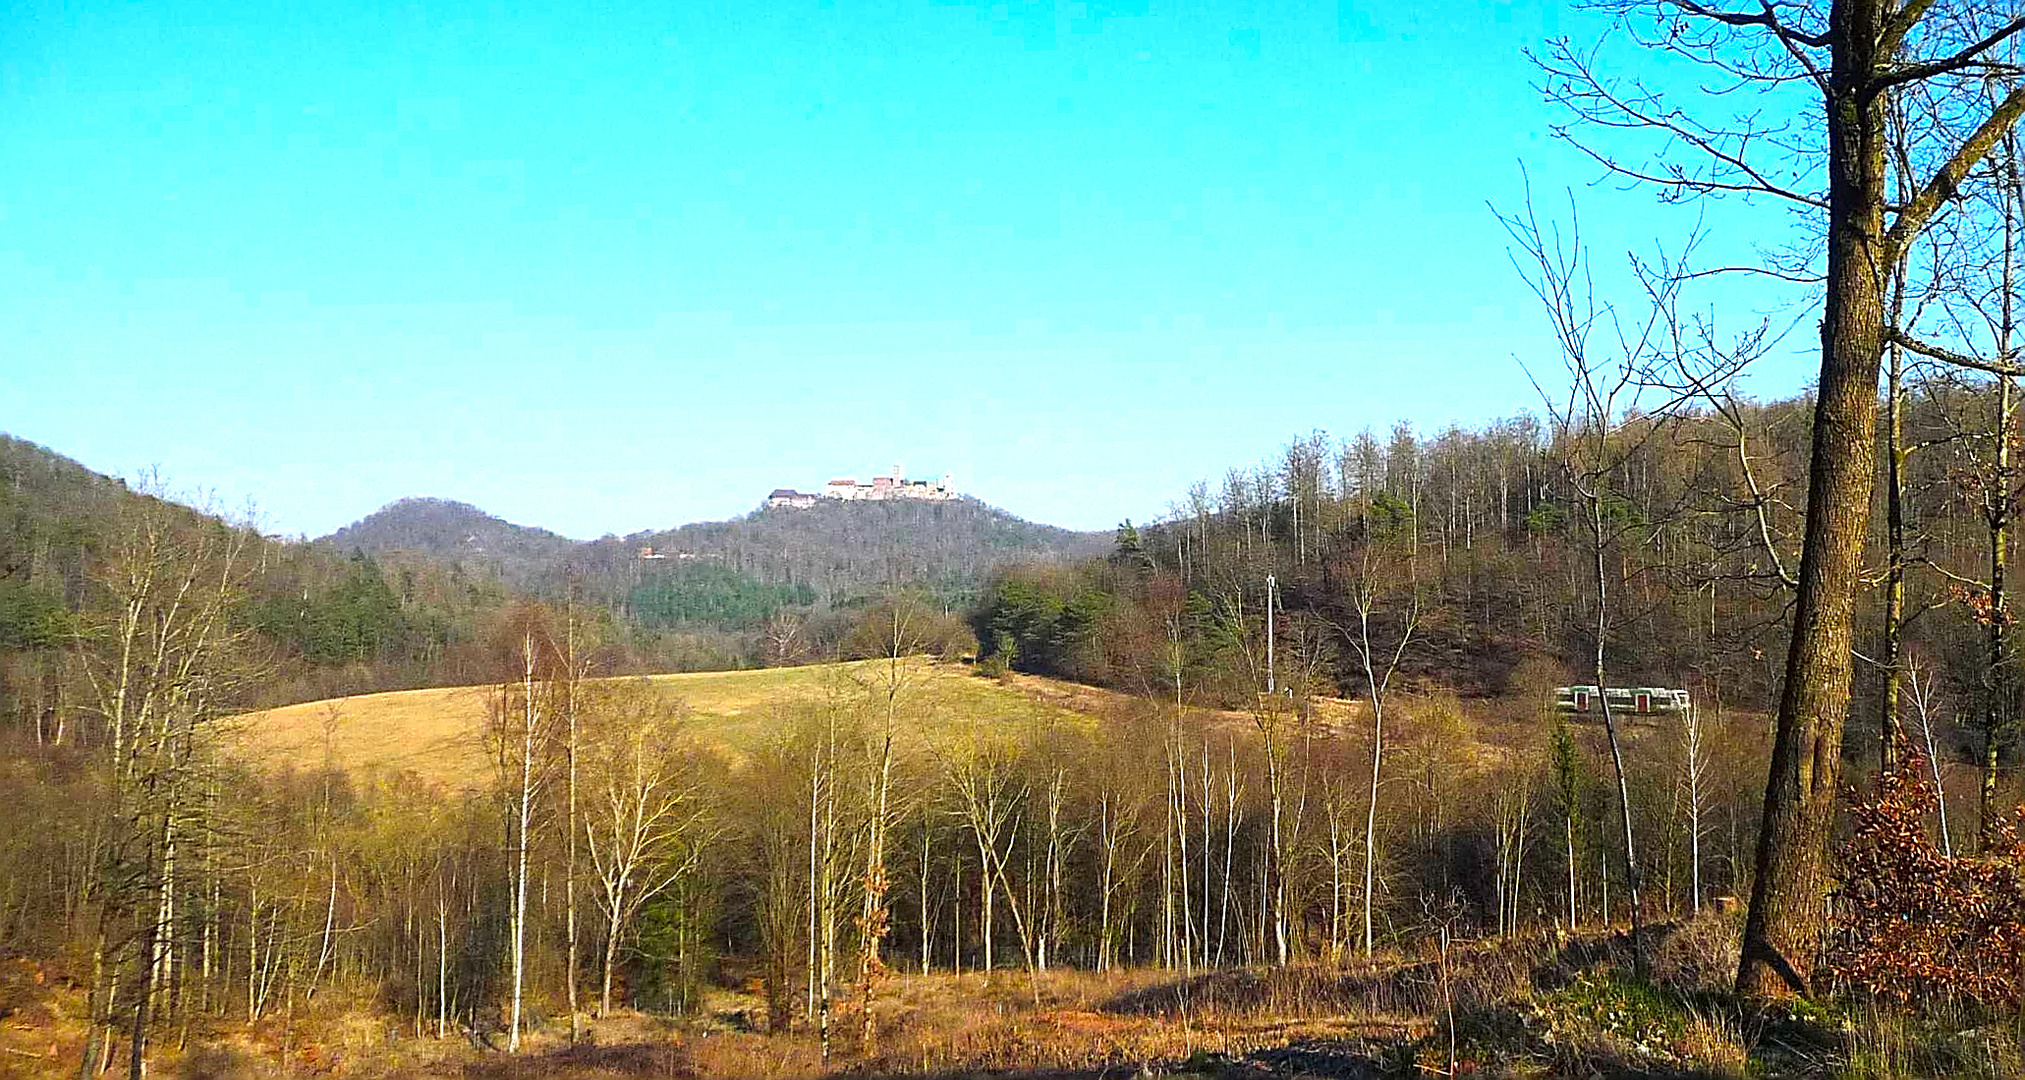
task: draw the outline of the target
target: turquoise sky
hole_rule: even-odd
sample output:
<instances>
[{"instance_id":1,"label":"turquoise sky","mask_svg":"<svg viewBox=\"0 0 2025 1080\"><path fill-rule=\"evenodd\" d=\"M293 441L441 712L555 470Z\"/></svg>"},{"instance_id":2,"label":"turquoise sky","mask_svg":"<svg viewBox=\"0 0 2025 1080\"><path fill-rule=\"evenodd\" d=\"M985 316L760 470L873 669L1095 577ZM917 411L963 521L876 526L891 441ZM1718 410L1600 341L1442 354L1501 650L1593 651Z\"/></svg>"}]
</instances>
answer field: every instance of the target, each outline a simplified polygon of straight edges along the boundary
<instances>
[{"instance_id":1,"label":"turquoise sky","mask_svg":"<svg viewBox=\"0 0 2025 1080\"><path fill-rule=\"evenodd\" d=\"M270 530L321 534L403 495L445 495L580 538L743 513L770 489L906 465L1030 518L1089 529L1154 516L1194 478L1255 461L1298 432L1488 419L1535 405L1514 355L1551 363L1550 344L1485 202L1516 203L1523 158L1539 191L1575 185L1595 244L1618 248L1686 227L1647 193L1594 185L1596 169L1550 138L1522 46L1596 30L1557 3L1268 4L564 3L29 3L0 14L0 427L119 474L157 463L176 486L258 503ZM1710 220L1723 244L1746 244L1784 219L1732 206ZM1810 362L1804 332L1755 385L1768 394L1798 387Z\"/></svg>"}]
</instances>

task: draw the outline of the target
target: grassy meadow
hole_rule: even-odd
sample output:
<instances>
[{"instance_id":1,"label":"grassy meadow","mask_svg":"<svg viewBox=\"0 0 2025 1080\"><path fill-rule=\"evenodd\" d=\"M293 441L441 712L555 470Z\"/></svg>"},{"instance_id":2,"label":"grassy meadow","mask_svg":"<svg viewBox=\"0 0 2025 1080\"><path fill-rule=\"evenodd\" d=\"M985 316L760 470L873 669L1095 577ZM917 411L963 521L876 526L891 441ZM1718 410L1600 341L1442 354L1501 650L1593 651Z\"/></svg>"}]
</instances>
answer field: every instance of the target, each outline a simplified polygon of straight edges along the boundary
<instances>
[{"instance_id":1,"label":"grassy meadow","mask_svg":"<svg viewBox=\"0 0 2025 1080\"><path fill-rule=\"evenodd\" d=\"M467 686L378 693L297 704L237 718L232 736L236 749L247 760L273 767L317 768L326 763L355 776L411 773L456 789L490 782L491 766L484 738L489 708L499 692L496 686ZM885 677L885 661L872 660L802 666L595 680L601 683L646 682L680 705L684 727L694 736L726 751L735 760L779 730L784 717L801 708L820 707L830 701L862 707ZM1085 724L1132 705L1124 695L1020 675L1003 681L977 677L971 667L913 656L901 661L901 738L958 739L969 728L1011 730L1059 724Z\"/></svg>"}]
</instances>

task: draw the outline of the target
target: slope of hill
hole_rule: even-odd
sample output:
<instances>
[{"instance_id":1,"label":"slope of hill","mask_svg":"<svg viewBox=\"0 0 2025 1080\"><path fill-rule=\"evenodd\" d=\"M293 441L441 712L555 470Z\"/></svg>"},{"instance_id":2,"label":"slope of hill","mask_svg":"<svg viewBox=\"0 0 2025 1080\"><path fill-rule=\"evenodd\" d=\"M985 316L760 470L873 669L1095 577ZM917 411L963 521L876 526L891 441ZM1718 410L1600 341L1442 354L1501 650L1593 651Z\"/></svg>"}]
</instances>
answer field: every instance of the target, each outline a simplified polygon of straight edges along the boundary
<instances>
[{"instance_id":1,"label":"slope of hill","mask_svg":"<svg viewBox=\"0 0 2025 1080\"><path fill-rule=\"evenodd\" d=\"M258 567L243 584L254 653L269 675L248 688L247 707L374 691L478 682L494 675L491 645L499 626L528 598L559 598L568 574L601 625L605 671L695 671L759 663L758 627L783 608L822 622L802 637L810 655L831 655L856 615L852 604L896 581L935 592L947 609L966 605L985 576L1011 559L1049 559L1101 548L1109 538L1032 524L977 502L826 504L803 510L760 510L737 519L586 542L503 520L469 505L441 499L405 499L317 541L265 537ZM130 510L159 505L192 529L223 523L206 512L159 498L151 483L132 487L36 443L0 434L0 714L27 724L73 694L78 673L57 662L63 645L75 639L113 536ZM641 558L646 546L666 558Z\"/></svg>"},{"instance_id":2,"label":"slope of hill","mask_svg":"<svg viewBox=\"0 0 2025 1080\"><path fill-rule=\"evenodd\" d=\"M242 717L235 733L236 746L248 760L273 766L318 768L326 763L359 776L409 773L456 788L490 782L492 763L483 739L493 686L465 686L371 694L291 705ZM864 695L863 682L876 679L878 660L836 664L642 677L680 703L690 733L737 756L752 750L783 727L783 718L794 710L839 696ZM907 660L909 714L931 718L927 729L959 739L965 730L1003 730L1031 724L1088 722L1103 706L1090 692L1049 695L974 676L967 667L914 658Z\"/></svg>"},{"instance_id":3,"label":"slope of hill","mask_svg":"<svg viewBox=\"0 0 2025 1080\"><path fill-rule=\"evenodd\" d=\"M36 628L55 610L73 606L85 576L90 542L123 501L137 498L122 482L101 475L39 444L0 434L0 648L21 647L45 636Z\"/></svg>"},{"instance_id":4,"label":"slope of hill","mask_svg":"<svg viewBox=\"0 0 2025 1080\"><path fill-rule=\"evenodd\" d=\"M325 547L271 536L252 540L260 555L243 563L237 584L247 666L264 674L235 689L241 707L382 687L464 681L489 675L483 629L515 599L511 592L489 583L460 580L434 562L400 567L400 574ZM71 722L92 691L78 656L94 622L104 620L108 574L126 539L147 520L191 534L244 526L210 511L201 500L187 505L169 481L147 475L134 484L100 473L40 444L0 434L0 717L30 731Z\"/></svg>"},{"instance_id":5,"label":"slope of hill","mask_svg":"<svg viewBox=\"0 0 2025 1080\"><path fill-rule=\"evenodd\" d=\"M123 513L144 507L166 508L168 518L186 526L216 522L199 511L156 498L145 481L138 490L37 443L0 434L0 721L11 720L32 731L65 700L75 700L83 689L65 674L64 652L87 626L81 615L102 572L108 541Z\"/></svg>"},{"instance_id":6,"label":"slope of hill","mask_svg":"<svg viewBox=\"0 0 2025 1080\"><path fill-rule=\"evenodd\" d=\"M357 695L288 705L240 717L233 738L245 759L271 766L317 768L326 763L355 774L383 776L411 771L425 780L459 786L490 782L491 757L483 743L488 709L497 686L469 685ZM999 679L977 678L972 667L916 657L905 660L909 722L901 736L956 737L969 728L1003 730L1053 722L1100 723L1141 715L1154 706L1129 694L1070 681L1014 673ZM725 671L617 677L592 681L613 684L644 679L680 703L692 734L737 755L751 750L783 727L784 717L801 707L863 698L867 684L878 682L882 660ZM1475 703L1452 751L1482 764L1535 754L1546 727L1537 715L1510 703ZM1311 705L1309 736L1356 741L1367 730L1368 706L1357 700L1317 697ZM1256 737L1255 718L1242 710L1191 709L1191 730L1247 745ZM1664 719L1632 718L1619 734L1639 746L1676 739L1673 726ZM1400 720L1395 736L1410 741L1419 726L1412 719ZM1594 722L1576 725L1585 741L1601 738ZM1746 727L1763 728L1763 714L1736 714Z\"/></svg>"}]
</instances>

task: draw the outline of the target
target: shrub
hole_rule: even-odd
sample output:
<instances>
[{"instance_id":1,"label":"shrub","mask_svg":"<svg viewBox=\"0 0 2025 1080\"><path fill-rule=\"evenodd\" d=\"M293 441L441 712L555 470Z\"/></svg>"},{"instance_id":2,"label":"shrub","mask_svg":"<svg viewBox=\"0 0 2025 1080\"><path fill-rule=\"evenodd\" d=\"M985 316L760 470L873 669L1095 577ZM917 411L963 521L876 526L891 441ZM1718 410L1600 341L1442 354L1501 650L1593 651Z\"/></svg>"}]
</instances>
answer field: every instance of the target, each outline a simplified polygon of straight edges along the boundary
<instances>
[{"instance_id":1,"label":"shrub","mask_svg":"<svg viewBox=\"0 0 2025 1080\"><path fill-rule=\"evenodd\" d=\"M1738 966L1741 929L1741 914L1707 908L1699 915L1681 923L1658 940L1652 959L1654 977L1660 982L1683 992L1723 992L1731 986Z\"/></svg>"},{"instance_id":2,"label":"shrub","mask_svg":"<svg viewBox=\"0 0 2025 1080\"><path fill-rule=\"evenodd\" d=\"M1901 752L1902 767L1879 778L1875 797L1857 803L1852 813L1854 831L1836 858L1838 880L1828 958L1834 977L1880 1000L1911 1004L1961 999L1986 1007L2017 1007L2025 986L2025 882L2020 873L2021 847L2015 821L1999 824L1987 849L1975 856L1947 856L1937 847L1927 828L1926 812L1936 803L1925 760L1908 748Z\"/></svg>"}]
</instances>

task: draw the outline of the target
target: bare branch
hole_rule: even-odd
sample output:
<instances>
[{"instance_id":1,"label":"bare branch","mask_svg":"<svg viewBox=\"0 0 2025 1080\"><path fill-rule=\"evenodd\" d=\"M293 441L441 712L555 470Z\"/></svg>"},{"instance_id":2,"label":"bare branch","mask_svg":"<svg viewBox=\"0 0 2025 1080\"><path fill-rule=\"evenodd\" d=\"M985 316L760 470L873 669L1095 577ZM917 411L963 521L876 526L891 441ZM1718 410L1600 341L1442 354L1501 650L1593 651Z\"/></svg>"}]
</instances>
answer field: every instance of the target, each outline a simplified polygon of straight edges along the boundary
<instances>
[{"instance_id":1,"label":"bare branch","mask_svg":"<svg viewBox=\"0 0 2025 1080\"><path fill-rule=\"evenodd\" d=\"M1761 9L1757 12L1733 12L1707 6L1687 0L1667 0L1668 5L1686 13L1739 27L1759 26L1769 30L1788 46L1801 45L1814 48L1826 48L1833 38L1826 32L1809 34L1786 25L1777 17L1773 3L1761 1Z\"/></svg>"},{"instance_id":2,"label":"bare branch","mask_svg":"<svg viewBox=\"0 0 2025 1080\"><path fill-rule=\"evenodd\" d=\"M1911 64L1892 72L1873 82L1870 92L1873 96L1896 86L1987 64L1980 59L1983 54L2025 28L2025 17L2019 17L1945 59ZM2002 68L2009 65L1994 65Z\"/></svg>"},{"instance_id":3,"label":"bare branch","mask_svg":"<svg viewBox=\"0 0 2025 1080\"><path fill-rule=\"evenodd\" d=\"M1999 360L1990 360L1944 348L1912 337L1895 326L1886 330L1888 340L1912 352L1950 365L1998 375L2011 376L2025 375L2025 368L2008 362L2018 355L2016 350L2002 354Z\"/></svg>"},{"instance_id":4,"label":"bare branch","mask_svg":"<svg viewBox=\"0 0 2025 1080\"><path fill-rule=\"evenodd\" d=\"M1886 264L1895 263L1913 238L1919 235L1928 221L1944 202L1954 196L1965 176L2025 114L2025 85L2009 92L1991 113L1934 174L1898 215L1882 242Z\"/></svg>"}]
</instances>

